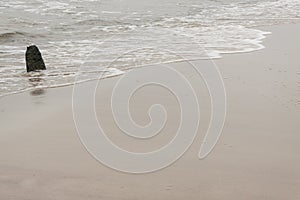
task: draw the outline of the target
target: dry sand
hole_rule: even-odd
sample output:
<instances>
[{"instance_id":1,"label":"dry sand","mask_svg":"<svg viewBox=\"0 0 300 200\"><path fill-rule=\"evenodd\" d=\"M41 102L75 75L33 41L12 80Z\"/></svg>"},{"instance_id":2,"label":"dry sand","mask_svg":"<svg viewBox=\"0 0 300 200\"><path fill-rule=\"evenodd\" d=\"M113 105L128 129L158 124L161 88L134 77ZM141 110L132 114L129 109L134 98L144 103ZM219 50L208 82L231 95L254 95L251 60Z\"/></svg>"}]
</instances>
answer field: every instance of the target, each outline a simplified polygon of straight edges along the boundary
<instances>
[{"instance_id":1,"label":"dry sand","mask_svg":"<svg viewBox=\"0 0 300 200\"><path fill-rule=\"evenodd\" d=\"M263 28L274 33L263 42L267 49L250 53L225 55L222 59L215 60L225 80L228 100L227 119L222 136L213 152L204 160L197 160L197 154L209 120L209 99L204 84L198 84L195 89L201 101L202 120L198 136L188 152L177 162L171 166L155 173L136 175L120 173L104 166L90 156L80 142L72 119L72 87L68 87L23 93L5 97L0 99L0 200L39 200L124 199L132 200L137 199L202 199L207 200L242 199L246 200L261 199L280 200L284 199L295 200L300 199L300 120L300 94L299 79L300 63L299 59L300 45L299 35L300 31L300 23ZM171 112L166 126L160 135L148 141L135 141L121 134L113 122L108 104L111 89L118 78L112 78L101 81L101 87L98 88L96 110L110 138L119 145L130 150L149 151L165 144L172 136L178 125L178 105L170 93L157 87L145 88L136 94L131 103L134 120L143 125L150 121L146 114L148 106L158 101L166 105L166 109ZM172 64L195 83L199 83L197 77L181 63ZM197 61L198 65L204 61Z\"/></svg>"}]
</instances>

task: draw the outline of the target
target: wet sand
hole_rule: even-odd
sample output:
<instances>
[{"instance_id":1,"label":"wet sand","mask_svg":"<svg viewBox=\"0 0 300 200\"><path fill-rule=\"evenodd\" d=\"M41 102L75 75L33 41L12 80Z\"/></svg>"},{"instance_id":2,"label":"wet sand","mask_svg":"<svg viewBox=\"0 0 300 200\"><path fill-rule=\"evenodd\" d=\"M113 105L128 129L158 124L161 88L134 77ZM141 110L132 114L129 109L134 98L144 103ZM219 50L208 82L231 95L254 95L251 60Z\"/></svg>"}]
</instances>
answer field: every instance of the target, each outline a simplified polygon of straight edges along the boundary
<instances>
[{"instance_id":1,"label":"wet sand","mask_svg":"<svg viewBox=\"0 0 300 200\"><path fill-rule=\"evenodd\" d=\"M32 91L0 98L0 199L11 200L37 200L118 199L198 199L212 200L223 199L268 199L277 200L288 199L295 200L300 198L300 136L299 132L300 96L299 78L300 64L299 58L300 46L299 34L300 24L293 24L262 28L273 33L264 40L265 49L250 53L225 55L216 61L225 82L228 102L226 123L221 138L212 153L205 160L199 160L197 156L210 116L210 102L204 84L182 63L171 64L194 83L201 83L194 87L198 97L201 101L200 105L202 118L198 135L188 152L172 166L154 173L139 175L120 173L102 165L89 154L80 142L74 123L72 113L72 87ZM147 124L149 120L147 113L149 106L158 101L164 105L170 113L166 126L160 135L148 141L138 141L123 135L114 123L108 103L112 88L119 78L110 78L102 81L97 93L96 110L104 128L115 143L129 150L143 152L154 150L168 142L172 137L179 123L178 104L171 94L161 88L153 87L145 88L136 94L130 105L134 119L140 124ZM204 61L194 61L199 64ZM87 89L90 83L86 83Z\"/></svg>"}]
</instances>

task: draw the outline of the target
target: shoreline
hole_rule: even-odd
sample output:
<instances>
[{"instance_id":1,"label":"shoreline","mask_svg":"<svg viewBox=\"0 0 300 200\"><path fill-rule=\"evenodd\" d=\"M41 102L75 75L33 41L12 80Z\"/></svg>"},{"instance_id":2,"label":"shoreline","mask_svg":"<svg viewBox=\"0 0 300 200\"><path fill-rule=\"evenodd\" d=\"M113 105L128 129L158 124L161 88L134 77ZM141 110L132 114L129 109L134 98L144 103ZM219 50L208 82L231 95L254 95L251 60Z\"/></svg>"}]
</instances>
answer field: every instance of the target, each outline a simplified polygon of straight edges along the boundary
<instances>
[{"instance_id":1,"label":"shoreline","mask_svg":"<svg viewBox=\"0 0 300 200\"><path fill-rule=\"evenodd\" d=\"M298 38L300 28L299 24L278 25L264 28L272 30L272 34L263 41L264 49L247 53L227 54L214 61L219 68L224 79L227 93L227 116L222 136L212 153L205 160L198 160L197 155L210 119L210 100L204 83L199 81L192 70L187 69L184 63L175 63L171 64L194 83L197 96L201 101L201 125L195 141L182 158L169 167L154 173L139 175L119 173L101 164L89 155L81 143L75 128L72 113L72 86L40 90L36 94L31 91L0 97L0 147L0 197L4 199L29 199L33 200L80 199L184 199L239 199L242 195L244 200L263 199L281 200L286 199L299 199L300 174L299 127L300 96L299 89L299 62L300 42ZM130 151L147 152L166 144L174 135L174 131L178 126L178 104L171 94L158 88L149 87L136 94L131 103L132 115L138 124L144 125L149 123L148 108L157 101L163 104L170 113L163 135L156 136L149 141L135 141L121 132L115 124L109 106L111 91L118 78L105 78L97 89L95 109L104 129L110 133L109 138L118 145ZM192 62L201 66L202 60ZM83 83L88 89L91 83Z\"/></svg>"},{"instance_id":2,"label":"shoreline","mask_svg":"<svg viewBox=\"0 0 300 200\"><path fill-rule=\"evenodd\" d=\"M268 30L262 30L265 29L283 25L287 25L287 24L281 24L279 25L270 25L262 27L260 26L249 27L249 28L258 30L263 32L261 38L257 39L259 41L258 43L261 47L258 49L251 50L247 50L232 52L218 52L216 56L209 58L199 58L184 60L178 60L160 63L145 64L140 66L136 66L137 68L140 67L146 67L149 65L164 64L168 64L179 63L188 61L189 62L205 60L210 60L215 61L222 58L227 55L238 54L245 54L260 51L266 48L265 44L264 46L264 41L268 36L273 34ZM88 79L81 82L77 82L75 81L71 83L66 83L50 86L44 86L33 88L27 88L23 90L16 91L1 95L0 94L0 99L4 97L13 95L26 92L30 92L37 89L54 89L56 88L73 86L76 84L79 84L91 81L95 81L100 79L94 78L90 78L92 79ZM101 79L113 78L119 76L123 74L118 74L110 76ZM134 68L128 68L130 69L125 69L124 74L128 70L134 70ZM298 24L300 23L293 22L288 23L288 25L291 24Z\"/></svg>"}]
</instances>

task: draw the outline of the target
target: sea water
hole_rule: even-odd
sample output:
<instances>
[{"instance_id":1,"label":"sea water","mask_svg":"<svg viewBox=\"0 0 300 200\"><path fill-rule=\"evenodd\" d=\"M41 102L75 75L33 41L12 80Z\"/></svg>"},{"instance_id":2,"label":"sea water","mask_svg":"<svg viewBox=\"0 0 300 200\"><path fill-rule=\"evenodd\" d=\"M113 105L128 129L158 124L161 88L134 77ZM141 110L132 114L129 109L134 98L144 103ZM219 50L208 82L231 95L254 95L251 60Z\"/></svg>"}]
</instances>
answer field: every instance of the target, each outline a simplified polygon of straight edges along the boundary
<instances>
[{"instance_id":1,"label":"sea water","mask_svg":"<svg viewBox=\"0 0 300 200\"><path fill-rule=\"evenodd\" d=\"M86 70L80 70L84 73L82 81L98 78L100 72L102 78L123 74L134 67L155 63L173 62L183 60L219 58L225 53L248 52L263 49L262 40L270 33L259 30L260 26L289 23L300 19L300 0L294 0L141 0L1 0L0 5L0 96L36 88L53 87L73 84L80 68L84 66ZM25 73L25 56L26 46L36 43L41 51L48 69L46 71Z\"/></svg>"}]
</instances>

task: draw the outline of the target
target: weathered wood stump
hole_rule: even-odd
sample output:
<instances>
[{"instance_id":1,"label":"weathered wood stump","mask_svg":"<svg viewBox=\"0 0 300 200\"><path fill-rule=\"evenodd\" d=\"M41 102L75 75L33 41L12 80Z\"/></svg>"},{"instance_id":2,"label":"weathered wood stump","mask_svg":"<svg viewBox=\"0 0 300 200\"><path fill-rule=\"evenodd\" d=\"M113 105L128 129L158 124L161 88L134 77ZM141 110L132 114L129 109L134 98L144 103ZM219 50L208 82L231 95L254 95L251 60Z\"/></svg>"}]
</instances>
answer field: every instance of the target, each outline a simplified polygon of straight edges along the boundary
<instances>
[{"instance_id":1,"label":"weathered wood stump","mask_svg":"<svg viewBox=\"0 0 300 200\"><path fill-rule=\"evenodd\" d=\"M27 72L35 71L40 70L46 70L46 67L41 54L37 46L33 45L28 47L27 46L26 56L25 54L26 60L26 66Z\"/></svg>"}]
</instances>

